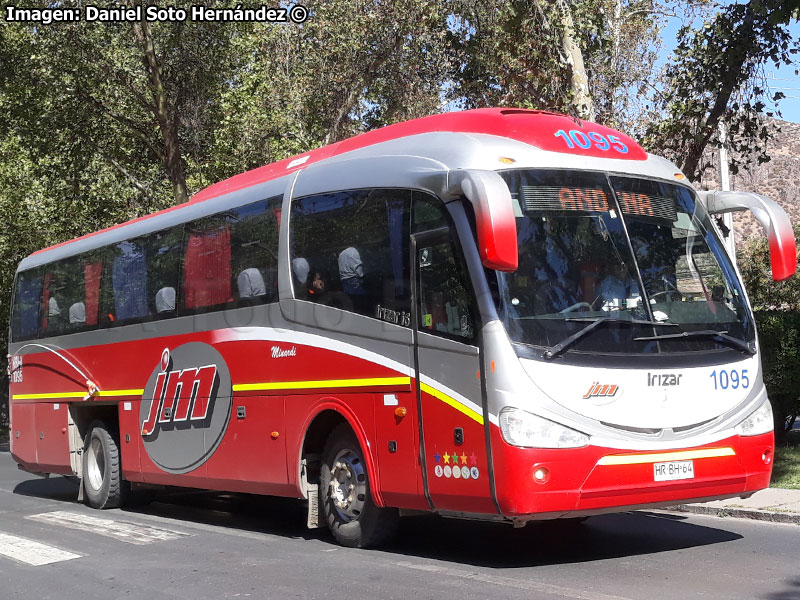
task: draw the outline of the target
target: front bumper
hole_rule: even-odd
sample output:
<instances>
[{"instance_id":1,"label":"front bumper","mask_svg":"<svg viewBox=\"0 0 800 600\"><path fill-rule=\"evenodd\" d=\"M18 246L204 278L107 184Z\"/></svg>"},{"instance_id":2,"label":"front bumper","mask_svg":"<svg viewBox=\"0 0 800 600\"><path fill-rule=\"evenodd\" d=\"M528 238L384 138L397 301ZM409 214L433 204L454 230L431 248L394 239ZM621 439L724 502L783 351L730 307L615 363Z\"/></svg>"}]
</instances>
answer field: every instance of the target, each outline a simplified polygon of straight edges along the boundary
<instances>
[{"instance_id":1,"label":"front bumper","mask_svg":"<svg viewBox=\"0 0 800 600\"><path fill-rule=\"evenodd\" d=\"M772 433L749 437L732 436L708 445L645 451L630 451L593 446L562 450L517 448L506 444L497 428L493 428L492 436L497 500L503 515L518 522L610 512L748 495L769 485L774 453L774 438ZM654 463L692 459L694 468L694 478L671 481L654 481ZM548 470L548 480L544 483L536 482L532 473L542 467Z\"/></svg>"}]
</instances>

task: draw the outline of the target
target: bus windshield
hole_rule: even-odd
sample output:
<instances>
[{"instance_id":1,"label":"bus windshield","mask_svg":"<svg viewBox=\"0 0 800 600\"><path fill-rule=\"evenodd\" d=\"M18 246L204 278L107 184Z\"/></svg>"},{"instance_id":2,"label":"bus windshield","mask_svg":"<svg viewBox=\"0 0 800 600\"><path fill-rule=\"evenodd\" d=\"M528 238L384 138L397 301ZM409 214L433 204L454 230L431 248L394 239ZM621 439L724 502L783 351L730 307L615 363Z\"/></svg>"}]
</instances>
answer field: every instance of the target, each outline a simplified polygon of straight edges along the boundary
<instances>
[{"instance_id":1,"label":"bus windshield","mask_svg":"<svg viewBox=\"0 0 800 600\"><path fill-rule=\"evenodd\" d=\"M501 172L510 189L516 215L519 267L512 273L497 272L499 310L511 339L519 345L547 350L555 347L575 353L634 354L704 352L711 350L748 349L754 338L754 329L739 280L705 209L689 188L656 180L568 170L514 170ZM579 332L597 319L609 319L602 327L593 327L584 335Z\"/></svg>"}]
</instances>

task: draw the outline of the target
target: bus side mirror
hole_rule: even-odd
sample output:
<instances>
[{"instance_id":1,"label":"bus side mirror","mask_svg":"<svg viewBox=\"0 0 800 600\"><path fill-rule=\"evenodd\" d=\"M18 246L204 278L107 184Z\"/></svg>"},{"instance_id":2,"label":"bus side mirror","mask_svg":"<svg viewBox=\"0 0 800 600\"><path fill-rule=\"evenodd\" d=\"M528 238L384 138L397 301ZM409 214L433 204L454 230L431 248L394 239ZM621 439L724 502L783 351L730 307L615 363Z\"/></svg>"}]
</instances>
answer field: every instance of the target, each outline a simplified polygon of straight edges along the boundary
<instances>
[{"instance_id":1,"label":"bus side mirror","mask_svg":"<svg viewBox=\"0 0 800 600\"><path fill-rule=\"evenodd\" d=\"M500 175L494 171L472 170L460 170L448 172L447 193L456 196L464 195L473 206L476 218L477 240L482 264L487 268L510 272L515 271L518 266L517 231L511 196L507 185Z\"/></svg>"},{"instance_id":2,"label":"bus side mirror","mask_svg":"<svg viewBox=\"0 0 800 600\"><path fill-rule=\"evenodd\" d=\"M775 202L761 195L748 192L724 191L698 192L712 215L743 210L750 210L762 226L767 234L769 240L772 275L774 281L782 281L794 275L797 269L797 256L796 243L791 222L783 209Z\"/></svg>"}]
</instances>

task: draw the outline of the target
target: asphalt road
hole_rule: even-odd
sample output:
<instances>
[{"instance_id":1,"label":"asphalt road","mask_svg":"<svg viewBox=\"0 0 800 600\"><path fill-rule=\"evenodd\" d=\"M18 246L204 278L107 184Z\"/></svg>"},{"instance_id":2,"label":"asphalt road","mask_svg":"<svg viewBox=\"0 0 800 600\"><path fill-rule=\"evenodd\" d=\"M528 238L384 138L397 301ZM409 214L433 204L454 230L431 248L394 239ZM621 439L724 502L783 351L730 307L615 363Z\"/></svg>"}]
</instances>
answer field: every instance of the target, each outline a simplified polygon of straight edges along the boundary
<instances>
[{"instance_id":1,"label":"asphalt road","mask_svg":"<svg viewBox=\"0 0 800 600\"><path fill-rule=\"evenodd\" d=\"M406 519L396 544L381 551L350 550L336 546L324 530L307 531L300 501L200 493L164 495L143 510L94 511L76 502L77 486L63 478L41 479L17 470L8 452L0 452L0 600L11 598L74 600L129 598L174 598L192 600L227 598L326 598L352 600L360 598L517 599L657 600L698 598L800 600L800 526L644 511L595 517L580 526L558 523L537 524L518 530L499 525L424 517Z\"/></svg>"}]
</instances>

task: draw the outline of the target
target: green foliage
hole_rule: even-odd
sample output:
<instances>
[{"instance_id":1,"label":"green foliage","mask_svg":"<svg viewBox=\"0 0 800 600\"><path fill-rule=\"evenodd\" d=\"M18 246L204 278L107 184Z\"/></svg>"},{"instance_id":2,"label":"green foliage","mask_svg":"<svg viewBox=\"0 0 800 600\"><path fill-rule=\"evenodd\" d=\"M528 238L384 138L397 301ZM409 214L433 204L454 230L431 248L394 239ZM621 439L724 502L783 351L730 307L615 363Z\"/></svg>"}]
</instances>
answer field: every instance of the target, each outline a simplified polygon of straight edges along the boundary
<instances>
[{"instance_id":1,"label":"green foliage","mask_svg":"<svg viewBox=\"0 0 800 600\"><path fill-rule=\"evenodd\" d=\"M773 409L775 424L776 437L781 440L800 412L800 371L797 367L800 362L800 312L760 311L755 313L759 336L764 380Z\"/></svg>"},{"instance_id":2,"label":"green foliage","mask_svg":"<svg viewBox=\"0 0 800 600\"><path fill-rule=\"evenodd\" d=\"M785 445L778 445L775 450L775 459L774 463L771 483L771 487L790 489L800 489L800 436L800 432L794 431L787 435Z\"/></svg>"},{"instance_id":3,"label":"green foliage","mask_svg":"<svg viewBox=\"0 0 800 600\"><path fill-rule=\"evenodd\" d=\"M770 264L769 244L767 238L759 238L752 241L740 250L738 254L738 262L743 281L748 294L750 302L755 312L768 311L800 312L800 275L796 274L786 280L779 282L773 281ZM794 226L795 240L800 239L800 224Z\"/></svg>"},{"instance_id":4,"label":"green foliage","mask_svg":"<svg viewBox=\"0 0 800 600\"><path fill-rule=\"evenodd\" d=\"M800 0L751 0L745 3L736 3L723 7L712 20L705 22L699 29L681 28L679 42L667 71L667 86L658 106L664 118L653 122L648 128L645 143L651 150L664 155L676 162L691 180L696 181L702 176L701 158L706 148L718 143L720 122L728 127L728 144L732 152L731 170L735 173L741 160L736 156L754 157L760 163L768 161L764 143L771 133L760 118L764 114L768 99L777 103L783 96L779 93L770 98L763 77L764 65L771 64L777 66L790 64L798 50L789 29L789 22L795 19Z\"/></svg>"},{"instance_id":5,"label":"green foliage","mask_svg":"<svg viewBox=\"0 0 800 600\"><path fill-rule=\"evenodd\" d=\"M565 83L569 76L569 65L559 52L562 31L557 4L523 0L519 1L491 0L487 2L474 2L466 1L456 5L453 30L454 46L460 66L449 96L467 108L486 106L511 106L540 109L548 107L561 112L572 112L570 89Z\"/></svg>"},{"instance_id":6,"label":"green foliage","mask_svg":"<svg viewBox=\"0 0 800 600\"><path fill-rule=\"evenodd\" d=\"M455 0L451 3L452 45L457 67L447 88L447 96L456 106L469 108L492 105L525 107L576 114L575 90L570 81L574 65L564 51L564 39L570 22L582 56L594 109L593 120L637 135L644 130L648 119L653 119L652 97L656 90L659 77L655 64L661 42L659 36L669 18L690 19L695 16L708 14L712 4L709 0L574 0L492 0L481 2L470 0Z\"/></svg>"},{"instance_id":7,"label":"green foliage","mask_svg":"<svg viewBox=\"0 0 800 600\"><path fill-rule=\"evenodd\" d=\"M755 313L760 343L764 379L773 408L776 426L776 435L781 439L800 412L800 316L800 275L796 274L783 282L774 282L771 275L768 243L766 239L758 239L747 245L741 253L738 261L747 293ZM795 238L800 237L800 226L795 226Z\"/></svg>"}]
</instances>

